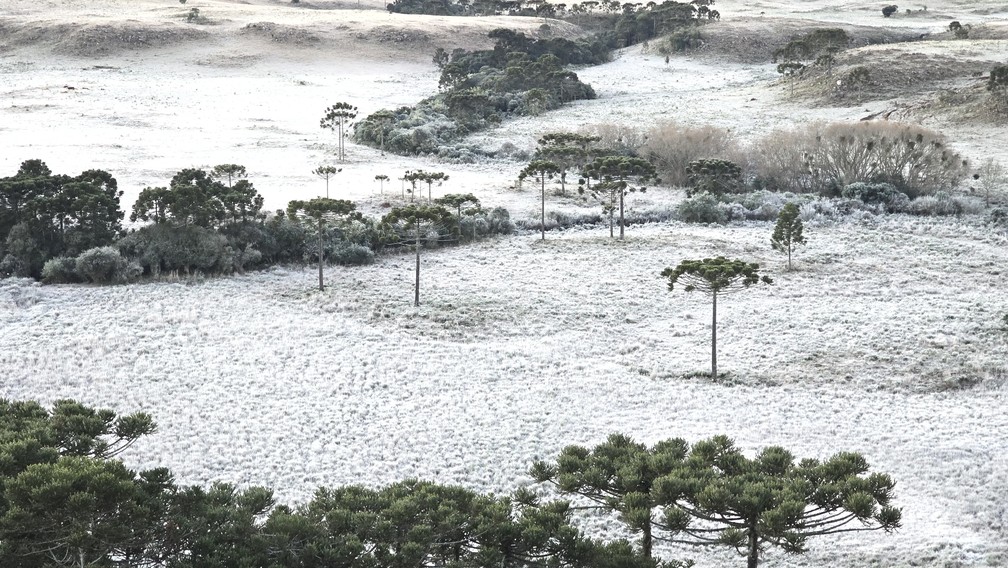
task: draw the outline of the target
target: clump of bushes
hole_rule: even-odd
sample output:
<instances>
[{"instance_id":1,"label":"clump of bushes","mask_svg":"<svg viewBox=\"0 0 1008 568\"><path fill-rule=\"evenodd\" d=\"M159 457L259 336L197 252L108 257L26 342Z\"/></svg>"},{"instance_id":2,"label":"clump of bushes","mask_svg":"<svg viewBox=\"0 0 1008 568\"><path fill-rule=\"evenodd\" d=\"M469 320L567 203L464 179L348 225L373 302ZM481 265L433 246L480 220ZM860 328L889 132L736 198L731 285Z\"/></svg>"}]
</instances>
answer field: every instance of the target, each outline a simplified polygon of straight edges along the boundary
<instances>
[{"instance_id":1,"label":"clump of bushes","mask_svg":"<svg viewBox=\"0 0 1008 568\"><path fill-rule=\"evenodd\" d=\"M687 223L723 223L727 221L728 217L720 202L716 196L706 192L702 192L693 195L681 202L677 209L677 213L680 220Z\"/></svg>"}]
</instances>

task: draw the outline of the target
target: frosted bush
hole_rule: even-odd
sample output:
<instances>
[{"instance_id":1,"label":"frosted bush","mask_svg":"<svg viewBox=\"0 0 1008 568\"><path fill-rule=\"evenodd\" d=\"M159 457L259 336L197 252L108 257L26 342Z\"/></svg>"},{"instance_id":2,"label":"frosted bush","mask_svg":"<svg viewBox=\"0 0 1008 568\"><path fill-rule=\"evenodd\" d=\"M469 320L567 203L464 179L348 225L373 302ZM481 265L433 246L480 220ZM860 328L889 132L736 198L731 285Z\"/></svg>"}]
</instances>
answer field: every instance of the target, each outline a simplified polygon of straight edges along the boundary
<instances>
[{"instance_id":1,"label":"frosted bush","mask_svg":"<svg viewBox=\"0 0 1008 568\"><path fill-rule=\"evenodd\" d=\"M80 278L76 271L76 259L72 257L56 257L47 261L43 267L42 272L42 281L47 284L58 284L79 282Z\"/></svg>"},{"instance_id":2,"label":"frosted bush","mask_svg":"<svg viewBox=\"0 0 1008 568\"><path fill-rule=\"evenodd\" d=\"M687 223L724 223L727 219L727 214L720 206L716 197L708 193L700 193L688 198L681 202L677 209L677 212L680 220Z\"/></svg>"},{"instance_id":3,"label":"frosted bush","mask_svg":"<svg viewBox=\"0 0 1008 568\"><path fill-rule=\"evenodd\" d=\"M75 261L75 271L82 278L92 283L105 284L125 280L127 275L123 272L128 264L116 248L108 246L92 248L80 254Z\"/></svg>"},{"instance_id":4,"label":"frosted bush","mask_svg":"<svg viewBox=\"0 0 1008 568\"><path fill-rule=\"evenodd\" d=\"M362 265L374 263L375 256L373 251L365 246L353 243L346 243L345 245L335 250L329 258L332 263L343 265Z\"/></svg>"}]
</instances>

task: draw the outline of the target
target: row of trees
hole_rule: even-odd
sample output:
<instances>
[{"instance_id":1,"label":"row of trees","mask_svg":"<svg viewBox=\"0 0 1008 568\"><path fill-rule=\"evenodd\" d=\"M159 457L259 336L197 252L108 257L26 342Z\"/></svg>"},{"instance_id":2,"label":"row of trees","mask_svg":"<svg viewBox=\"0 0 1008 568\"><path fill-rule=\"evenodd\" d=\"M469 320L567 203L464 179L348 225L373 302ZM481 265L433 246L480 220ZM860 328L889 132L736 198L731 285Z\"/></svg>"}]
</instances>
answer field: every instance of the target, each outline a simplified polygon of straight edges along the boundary
<instances>
[{"instance_id":1,"label":"row of trees","mask_svg":"<svg viewBox=\"0 0 1008 568\"><path fill-rule=\"evenodd\" d=\"M778 546L790 553L804 552L808 538L852 530L894 530L900 526L901 511L890 504L895 484L887 474L872 473L861 455L843 452L823 461L808 459L797 462L785 448L769 447L750 459L724 435L692 444L675 438L647 447L617 433L593 449L570 445L553 461L536 461L529 471L534 479L616 515L640 541L588 539L577 526L585 508L564 500L545 500L526 488L502 497L427 481L407 480L376 489L361 485L318 489L310 502L295 506L276 504L271 489L216 484L208 488L179 485L166 468L138 472L127 469L117 456L157 428L148 414L119 415L63 399L48 410L36 403L0 400L0 564L6 568L81 567L236 568L259 565L280 568L451 566L533 568L676 568L692 564L655 557L653 543L664 541L739 548L754 568L767 546Z\"/></svg>"}]
</instances>

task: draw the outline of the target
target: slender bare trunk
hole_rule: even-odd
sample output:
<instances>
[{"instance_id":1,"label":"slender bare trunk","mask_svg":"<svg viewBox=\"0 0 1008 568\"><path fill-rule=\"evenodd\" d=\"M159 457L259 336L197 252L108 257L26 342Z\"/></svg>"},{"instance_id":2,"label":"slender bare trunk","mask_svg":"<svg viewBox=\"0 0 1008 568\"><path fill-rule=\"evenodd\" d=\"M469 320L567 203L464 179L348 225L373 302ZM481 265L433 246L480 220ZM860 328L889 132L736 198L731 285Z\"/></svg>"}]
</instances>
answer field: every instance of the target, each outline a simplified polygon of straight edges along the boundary
<instances>
[{"instance_id":1,"label":"slender bare trunk","mask_svg":"<svg viewBox=\"0 0 1008 568\"><path fill-rule=\"evenodd\" d=\"M319 290L324 292L323 271L323 259L324 255L323 242L323 226L321 218L319 221L319 240L318 244L319 248L318 255L319 253L319 263L318 267L319 275Z\"/></svg>"},{"instance_id":2,"label":"slender bare trunk","mask_svg":"<svg viewBox=\"0 0 1008 568\"><path fill-rule=\"evenodd\" d=\"M542 173L541 184L541 240L545 241L545 173Z\"/></svg>"},{"instance_id":3,"label":"slender bare trunk","mask_svg":"<svg viewBox=\"0 0 1008 568\"><path fill-rule=\"evenodd\" d=\"M417 218L416 225L416 255L415 278L415 306L419 307L420 291L420 249L421 245L420 230L420 222Z\"/></svg>"},{"instance_id":4,"label":"slender bare trunk","mask_svg":"<svg viewBox=\"0 0 1008 568\"><path fill-rule=\"evenodd\" d=\"M713 300L712 307L712 349L711 360L712 370L711 375L712 379L717 379L717 349L716 345L717 335L716 327L717 317L717 292L715 291L712 296Z\"/></svg>"},{"instance_id":5,"label":"slender bare trunk","mask_svg":"<svg viewBox=\"0 0 1008 568\"><path fill-rule=\"evenodd\" d=\"M622 189L620 192L620 226L619 239L622 240L624 239L624 195Z\"/></svg>"}]
</instances>

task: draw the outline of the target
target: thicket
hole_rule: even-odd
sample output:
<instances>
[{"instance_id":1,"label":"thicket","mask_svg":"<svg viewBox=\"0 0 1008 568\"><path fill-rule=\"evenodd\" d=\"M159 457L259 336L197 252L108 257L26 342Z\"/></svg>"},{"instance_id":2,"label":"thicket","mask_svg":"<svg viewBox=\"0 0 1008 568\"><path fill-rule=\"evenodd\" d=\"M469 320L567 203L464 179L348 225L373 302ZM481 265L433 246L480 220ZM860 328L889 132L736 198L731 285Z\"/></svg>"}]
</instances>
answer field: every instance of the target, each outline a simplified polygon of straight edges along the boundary
<instances>
[{"instance_id":1,"label":"thicket","mask_svg":"<svg viewBox=\"0 0 1008 568\"><path fill-rule=\"evenodd\" d=\"M120 208L119 199L122 194L114 178L107 172L100 170L88 170L76 176L55 174L40 160L35 159L24 161L13 176L0 178L0 276L40 277L46 262L56 257L74 257L89 249L110 245L122 232L123 213Z\"/></svg>"},{"instance_id":2,"label":"thicket","mask_svg":"<svg viewBox=\"0 0 1008 568\"><path fill-rule=\"evenodd\" d=\"M839 197L844 187L856 183L887 183L911 198L952 191L970 175L970 163L952 147L944 135L921 126L887 121L861 121L854 123L824 123L774 131L744 146L731 132L710 127L668 123L630 134L624 134L624 138L641 140L635 149L656 165L662 178L671 184L719 193L718 185L698 187L694 180L710 181L703 177L690 176L690 163L706 161L728 161L737 164L741 170L739 183L724 191L747 191L763 189Z\"/></svg>"},{"instance_id":3,"label":"thicket","mask_svg":"<svg viewBox=\"0 0 1008 568\"><path fill-rule=\"evenodd\" d=\"M147 187L140 194L129 217L134 221L150 221L148 225L124 232L115 179L109 173L93 170L76 177L54 176L38 159L25 162L15 176L0 179L1 275L31 277L50 283L119 283L168 275L225 275L282 263L317 262L320 245L327 263L347 265L368 264L385 248L403 244L396 228L362 215L326 220L320 240L317 229L281 210L271 213L262 211L263 198L246 177L244 167L227 163L208 171L188 168L177 173L166 187ZM455 196L452 211L461 232L450 243L466 242L515 230L506 209L483 209L474 196ZM445 239L433 239L427 246Z\"/></svg>"},{"instance_id":4,"label":"thicket","mask_svg":"<svg viewBox=\"0 0 1008 568\"><path fill-rule=\"evenodd\" d=\"M309 502L297 505L277 504L271 489L216 483L209 487L179 485L166 467L134 472L123 465L120 455L157 428L148 413L125 415L60 399L49 410L35 402L0 400L0 566L15 568L54 566L143 566L165 568L267 566L275 568L452 566L478 568L656 568L682 568L693 564L653 557L650 532L688 537L717 531L716 538L700 539L693 544L748 548L749 566L755 566L764 545L779 544L789 553L802 553L805 537L852 530L892 530L900 526L901 512L891 504L895 482L885 473L868 473L868 463L858 454L842 452L825 461L807 459L797 463L784 448L767 448L751 460L722 435L690 446L684 440L667 440L650 449L615 434L608 439L613 451L568 446L555 463L536 461L530 471L535 480L556 484L561 491L583 496L616 513L633 532L647 531L639 542L590 538L581 531L581 508L563 500L545 500L528 488L499 496L427 481L407 480L376 488L359 485L319 488ZM718 524L709 531L703 523L713 515Z\"/></svg>"},{"instance_id":5,"label":"thicket","mask_svg":"<svg viewBox=\"0 0 1008 568\"><path fill-rule=\"evenodd\" d=\"M495 41L493 49L472 51L438 49L432 58L440 70L439 93L413 106L375 112L355 125L354 137L357 142L401 154L435 154L442 157L458 159L465 156L452 144L466 134L496 125L508 117L534 115L558 108L567 102L595 98L595 91L566 66L573 65L595 65L608 60L610 51L717 18L718 13L708 7L711 2L697 0L689 5L672 1L645 5L601 3L583 3L572 9L575 17L593 15L600 31L590 38L574 41L562 38L535 39L509 29L495 29L488 36ZM459 15L472 11L483 13L483 5L427 0L399 0L389 5L389 10L402 12ZM546 10L555 15L562 5L541 2L534 4L502 3L491 10L525 15L525 10Z\"/></svg>"}]
</instances>

